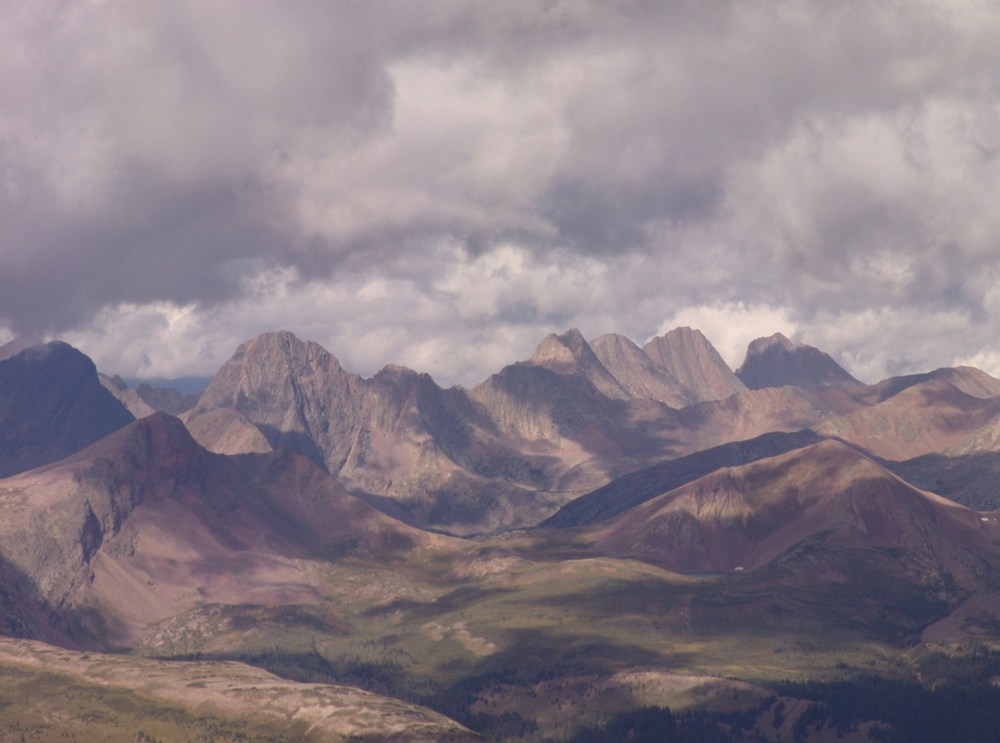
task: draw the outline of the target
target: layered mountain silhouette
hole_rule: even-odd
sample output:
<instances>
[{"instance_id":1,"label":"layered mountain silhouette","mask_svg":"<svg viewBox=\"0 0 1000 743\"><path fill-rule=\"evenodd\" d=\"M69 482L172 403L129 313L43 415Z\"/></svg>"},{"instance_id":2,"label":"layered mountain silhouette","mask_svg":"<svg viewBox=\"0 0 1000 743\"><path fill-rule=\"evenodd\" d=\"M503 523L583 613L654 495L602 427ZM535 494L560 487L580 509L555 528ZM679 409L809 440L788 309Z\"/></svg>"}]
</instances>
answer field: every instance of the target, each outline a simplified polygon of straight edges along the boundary
<instances>
[{"instance_id":1,"label":"layered mountain silhouette","mask_svg":"<svg viewBox=\"0 0 1000 743\"><path fill-rule=\"evenodd\" d=\"M345 369L327 349L286 332L266 333L241 344L190 409L181 393L131 389L118 378L100 375L86 356L59 342L0 348L0 451L0 633L69 647L247 660L305 681L354 680L372 690L426 702L489 735L563 735L572 720L566 702L606 711L675 704L678 662L732 678L763 661L774 678L842 664L899 671L911 646L944 641L955 647L998 640L1000 525L995 484L1000 468L1000 380L967 366L861 384L822 351L777 336L753 341L736 375L699 331L680 327L641 346L615 333L588 340L576 329L544 337L528 360L510 364L471 388L441 388L429 375L391 364L368 379ZM774 694L730 679L723 684L726 711L747 693L770 739L831 730L803 725L809 702L789 700L793 723L762 703ZM686 698L716 703L708 686Z\"/></svg>"},{"instance_id":2,"label":"layered mountain silhouette","mask_svg":"<svg viewBox=\"0 0 1000 743\"><path fill-rule=\"evenodd\" d=\"M267 333L243 344L222 368L185 419L204 445L243 440L246 421L257 427L272 448L286 447L303 454L380 507L413 523L465 534L535 523L568 500L633 469L721 443L754 437L773 430L792 431L811 426L832 411L828 402L800 389L751 391L742 386L701 333L681 328L651 342L644 351L623 336L606 335L589 344L578 330L544 338L528 362L510 365L475 387L441 389L429 376L391 365L369 379L347 372L327 350L287 333ZM215 440L201 434L208 413L225 409L239 414L231 423L244 432L224 433L219 419L212 424ZM239 451L231 442L225 452Z\"/></svg>"}]
</instances>

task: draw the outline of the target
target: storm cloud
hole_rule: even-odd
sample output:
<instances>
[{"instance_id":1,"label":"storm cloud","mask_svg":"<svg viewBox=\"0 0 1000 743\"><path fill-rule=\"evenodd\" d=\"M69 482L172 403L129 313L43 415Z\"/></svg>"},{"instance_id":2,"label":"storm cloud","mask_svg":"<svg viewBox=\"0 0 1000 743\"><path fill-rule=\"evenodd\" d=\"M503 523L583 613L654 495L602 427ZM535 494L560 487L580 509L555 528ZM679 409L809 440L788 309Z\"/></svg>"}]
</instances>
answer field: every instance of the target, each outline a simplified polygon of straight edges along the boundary
<instances>
[{"instance_id":1,"label":"storm cloud","mask_svg":"<svg viewBox=\"0 0 1000 743\"><path fill-rule=\"evenodd\" d=\"M212 373L239 342L261 331L284 327L325 345L350 368L368 374L389 361L409 364L447 382L474 383L501 365L526 356L544 334L577 325L589 337L614 330L641 341L678 323L699 325L734 365L751 337L778 331L823 348L865 379L965 362L1000 374L1000 58L1000 8L971 0L815 3L789 0L748 2L449 2L43 2L0 5L0 324L6 331L68 338L111 373L163 376Z\"/></svg>"}]
</instances>

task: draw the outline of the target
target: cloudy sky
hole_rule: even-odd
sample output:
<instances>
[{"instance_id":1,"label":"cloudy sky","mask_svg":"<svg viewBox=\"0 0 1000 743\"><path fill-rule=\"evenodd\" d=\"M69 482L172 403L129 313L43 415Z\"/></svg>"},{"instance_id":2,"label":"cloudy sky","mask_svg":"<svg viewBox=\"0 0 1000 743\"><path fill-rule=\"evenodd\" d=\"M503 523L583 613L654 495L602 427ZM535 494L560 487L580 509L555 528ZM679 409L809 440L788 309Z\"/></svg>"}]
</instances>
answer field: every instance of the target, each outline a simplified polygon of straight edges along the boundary
<instances>
[{"instance_id":1,"label":"cloudy sky","mask_svg":"<svg viewBox=\"0 0 1000 743\"><path fill-rule=\"evenodd\" d=\"M863 380L966 362L1000 375L1000 9L993 0L811 1L624 0L269 2L262 1L2 0L0 18L0 341L22 332L66 339L92 356L102 370L133 376L212 374L241 341L266 330L286 329L323 344L348 368L367 375L392 361L432 373L440 383L474 384L507 363L527 357L543 335L576 326L588 337L616 331L641 342L680 324L700 327L735 367L750 339L777 331L825 349Z\"/></svg>"}]
</instances>

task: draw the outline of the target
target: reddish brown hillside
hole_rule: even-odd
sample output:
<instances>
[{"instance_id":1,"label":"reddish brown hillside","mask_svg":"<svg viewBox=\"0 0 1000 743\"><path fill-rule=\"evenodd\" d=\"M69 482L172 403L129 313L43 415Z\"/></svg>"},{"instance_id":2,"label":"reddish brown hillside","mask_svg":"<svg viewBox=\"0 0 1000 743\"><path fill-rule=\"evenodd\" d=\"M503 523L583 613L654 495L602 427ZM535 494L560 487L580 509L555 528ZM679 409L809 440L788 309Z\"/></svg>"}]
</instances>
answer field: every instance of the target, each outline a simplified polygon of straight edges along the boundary
<instances>
[{"instance_id":1,"label":"reddish brown hillside","mask_svg":"<svg viewBox=\"0 0 1000 743\"><path fill-rule=\"evenodd\" d=\"M816 428L817 433L847 440L882 458L900 461L930 453L947 451L960 445L970 436L1000 415L1000 399L985 399L967 394L946 378L937 376L912 385L871 407L864 407L844 416L827 420Z\"/></svg>"},{"instance_id":2,"label":"reddish brown hillside","mask_svg":"<svg viewBox=\"0 0 1000 743\"><path fill-rule=\"evenodd\" d=\"M135 423L62 462L0 481L0 541L4 563L34 586L39 599L58 620L97 609L110 635L93 638L101 642L135 642L149 624L189 609L197 602L275 604L296 603L316 599L319 582L300 558L352 555L385 558L420 544L443 539L399 524L351 495L331 477L304 458L288 451L229 458L202 450L177 419L158 413Z\"/></svg>"},{"instance_id":3,"label":"reddish brown hillside","mask_svg":"<svg viewBox=\"0 0 1000 743\"><path fill-rule=\"evenodd\" d=\"M835 441L827 441L787 454L740 467L725 468L632 509L613 520L583 532L598 550L612 555L637 558L683 572L751 570L767 564L797 546L818 540L822 548L897 549L938 572L950 574L961 584L972 584L993 551L990 529L974 511L913 488L850 447Z\"/></svg>"}]
</instances>

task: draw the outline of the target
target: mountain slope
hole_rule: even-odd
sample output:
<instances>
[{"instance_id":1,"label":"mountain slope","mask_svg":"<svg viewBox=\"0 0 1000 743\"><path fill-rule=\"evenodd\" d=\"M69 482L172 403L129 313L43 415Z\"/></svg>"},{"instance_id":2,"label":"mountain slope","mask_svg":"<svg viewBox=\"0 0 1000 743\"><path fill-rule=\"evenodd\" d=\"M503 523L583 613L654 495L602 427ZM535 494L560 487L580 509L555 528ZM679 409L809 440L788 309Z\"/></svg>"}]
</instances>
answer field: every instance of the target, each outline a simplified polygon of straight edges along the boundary
<instances>
[{"instance_id":1,"label":"mountain slope","mask_svg":"<svg viewBox=\"0 0 1000 743\"><path fill-rule=\"evenodd\" d=\"M685 388L691 391L698 401L710 401L723 399L746 389L745 385L740 381L701 332L687 327L681 327L670 331L662 336L651 339L642 349L651 360L664 369Z\"/></svg>"},{"instance_id":2,"label":"mountain slope","mask_svg":"<svg viewBox=\"0 0 1000 743\"><path fill-rule=\"evenodd\" d=\"M150 624L189 609L198 602L281 604L309 601L318 595L320 580L301 559L332 554L378 555L383 558L441 539L401 525L349 494L336 481L303 458L288 451L232 457L211 454L196 444L179 420L158 412L121 430L63 461L0 481L0 541L4 561L35 587L41 604L82 642L135 642ZM85 619L96 612L103 618L97 626Z\"/></svg>"},{"instance_id":3,"label":"mountain slope","mask_svg":"<svg viewBox=\"0 0 1000 743\"><path fill-rule=\"evenodd\" d=\"M101 385L96 368L89 358L65 343L53 342L24 350L0 362L0 478L62 459L131 422L134 417Z\"/></svg>"},{"instance_id":4,"label":"mountain slope","mask_svg":"<svg viewBox=\"0 0 1000 743\"><path fill-rule=\"evenodd\" d=\"M806 448L744 466L719 470L631 509L614 520L590 527L586 533L596 548L610 554L632 557L684 572L725 571L760 568L801 545L812 544L814 550L902 549L909 561L925 565L931 581L953 581L968 588L987 572L989 563L995 560L995 527L982 523L977 513L939 497L916 490L852 448L835 441L825 441ZM834 569L836 562L825 564L817 552L811 562L820 570Z\"/></svg>"},{"instance_id":5,"label":"mountain slope","mask_svg":"<svg viewBox=\"0 0 1000 743\"><path fill-rule=\"evenodd\" d=\"M943 375L935 375L923 381L908 385L901 391L872 406L863 407L846 415L827 419L814 429L823 436L843 438L879 457L899 461L935 452L943 452L957 447L1000 416L1000 398L985 399L965 393Z\"/></svg>"},{"instance_id":6,"label":"mountain slope","mask_svg":"<svg viewBox=\"0 0 1000 743\"><path fill-rule=\"evenodd\" d=\"M579 374L590 381L603 395L611 399L628 399L632 396L603 364L579 331L573 328L560 335L551 334L542 340L527 364L542 367L561 375Z\"/></svg>"},{"instance_id":7,"label":"mountain slope","mask_svg":"<svg viewBox=\"0 0 1000 743\"><path fill-rule=\"evenodd\" d=\"M675 379L666 368L657 364L634 343L626 337L616 334L607 334L590 341L590 347L603 365L632 397L657 400L675 408L681 408L695 401L695 396Z\"/></svg>"},{"instance_id":8,"label":"mountain slope","mask_svg":"<svg viewBox=\"0 0 1000 743\"><path fill-rule=\"evenodd\" d=\"M572 501L538 526L564 528L587 525L606 520L644 502L724 467L746 464L814 444L822 439L809 430L793 433L769 433L750 440L728 443L646 468L619 478L604 486Z\"/></svg>"}]
</instances>

